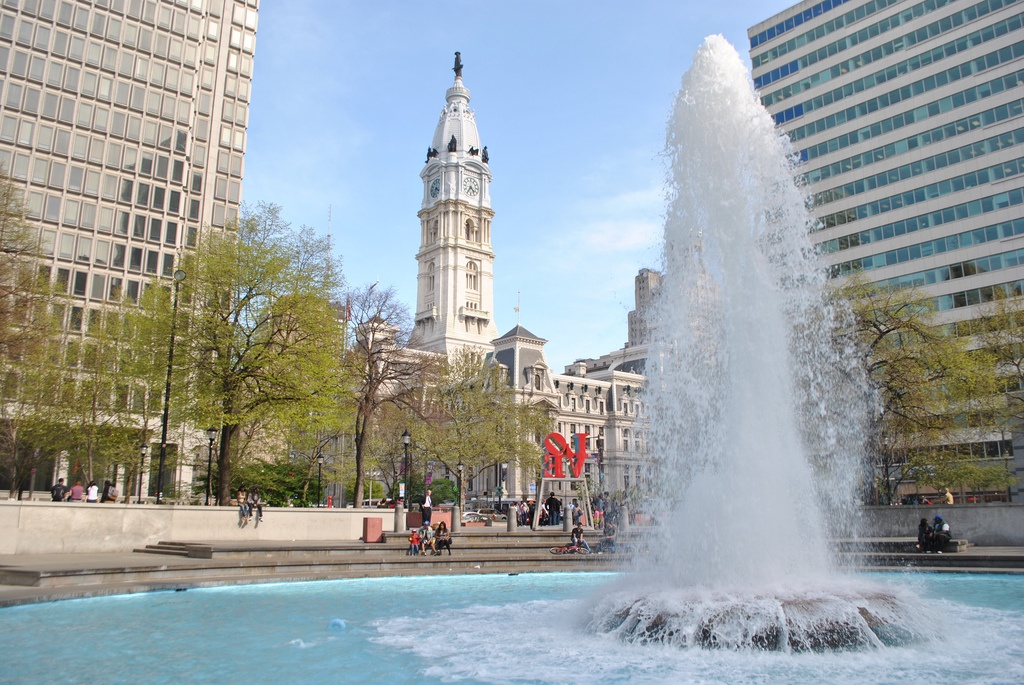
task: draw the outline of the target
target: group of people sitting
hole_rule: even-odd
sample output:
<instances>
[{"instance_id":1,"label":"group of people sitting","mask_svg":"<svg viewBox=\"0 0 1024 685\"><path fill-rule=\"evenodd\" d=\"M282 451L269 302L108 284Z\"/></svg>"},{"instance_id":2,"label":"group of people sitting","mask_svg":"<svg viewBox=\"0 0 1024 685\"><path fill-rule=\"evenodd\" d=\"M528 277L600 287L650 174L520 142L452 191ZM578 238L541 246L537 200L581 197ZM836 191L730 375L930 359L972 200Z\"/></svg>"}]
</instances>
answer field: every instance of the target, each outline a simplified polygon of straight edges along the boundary
<instances>
[{"instance_id":1,"label":"group of people sitting","mask_svg":"<svg viewBox=\"0 0 1024 685\"><path fill-rule=\"evenodd\" d=\"M942 515L935 516L930 526L926 518L921 518L918 528L918 538L917 549L922 552L942 554L947 544L951 539L951 532L950 525L942 519Z\"/></svg>"},{"instance_id":2,"label":"group of people sitting","mask_svg":"<svg viewBox=\"0 0 1024 685\"><path fill-rule=\"evenodd\" d=\"M244 485L239 488L236 498L236 502L239 509L239 526L244 527L248 522L253 520L254 512L258 518L256 522L263 522L263 517L262 500L259 487L255 486L248 492Z\"/></svg>"},{"instance_id":3,"label":"group of people sitting","mask_svg":"<svg viewBox=\"0 0 1024 685\"><path fill-rule=\"evenodd\" d=\"M616 536L617 532L614 523L607 518L604 525L602 538L598 546L597 553L614 552L616 543ZM594 552L584 537L584 531L581 523L577 522L571 532L571 538L570 545L572 546L585 548L588 552Z\"/></svg>"},{"instance_id":4,"label":"group of people sitting","mask_svg":"<svg viewBox=\"0 0 1024 685\"><path fill-rule=\"evenodd\" d=\"M429 521L425 521L421 527L413 530L408 539L409 543L407 555L427 555L428 548L432 556L441 555L442 550L447 549L451 557L451 536L446 523L442 521L432 527Z\"/></svg>"}]
</instances>

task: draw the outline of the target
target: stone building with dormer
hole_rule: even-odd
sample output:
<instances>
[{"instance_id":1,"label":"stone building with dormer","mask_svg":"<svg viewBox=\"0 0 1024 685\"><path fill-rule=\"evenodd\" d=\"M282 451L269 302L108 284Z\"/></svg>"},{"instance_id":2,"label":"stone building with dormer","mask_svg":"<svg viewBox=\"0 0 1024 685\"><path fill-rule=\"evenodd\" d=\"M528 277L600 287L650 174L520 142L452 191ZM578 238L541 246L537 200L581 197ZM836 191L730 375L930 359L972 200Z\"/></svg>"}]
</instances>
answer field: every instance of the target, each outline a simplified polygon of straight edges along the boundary
<instances>
[{"instance_id":1,"label":"stone building with dormer","mask_svg":"<svg viewBox=\"0 0 1024 685\"><path fill-rule=\"evenodd\" d=\"M644 365L649 324L645 314L660 277L657 273L644 268L636 279L636 308L629 316L629 342L620 350L596 359L576 361L559 373L549 367L544 352L545 341L519 324L499 338L494 321L494 252L491 245L491 230L495 212L491 205L489 153L479 133L474 111L470 107L470 92L463 82L461 55L456 53L454 84L449 89L420 175L423 185L420 225L415 323L419 349L448 355L468 345L484 352L493 363L501 364L522 402L544 405L554 417L555 429L568 439L573 435L586 432L588 457L584 470L592 492L624 492L645 485L649 477L647 454L647 423L643 413ZM498 466L470 476L465 483L467 501L497 501L499 483L505 500L529 498L537 491L534 475ZM575 486L563 483L554 490L565 501L572 499Z\"/></svg>"}]
</instances>

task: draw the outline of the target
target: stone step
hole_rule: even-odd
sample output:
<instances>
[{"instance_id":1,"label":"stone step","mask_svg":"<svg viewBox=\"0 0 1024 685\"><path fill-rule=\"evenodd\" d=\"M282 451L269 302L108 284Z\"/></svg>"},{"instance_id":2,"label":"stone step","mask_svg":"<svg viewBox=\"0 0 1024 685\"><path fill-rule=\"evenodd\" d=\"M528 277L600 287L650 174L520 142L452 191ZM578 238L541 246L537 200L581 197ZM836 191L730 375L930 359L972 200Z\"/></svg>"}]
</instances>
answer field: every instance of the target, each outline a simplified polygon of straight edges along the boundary
<instances>
[{"instance_id":1,"label":"stone step","mask_svg":"<svg viewBox=\"0 0 1024 685\"><path fill-rule=\"evenodd\" d=\"M267 560L207 560L188 565L162 565L64 570L9 572L0 571L0 584L46 588L124 582L171 585L201 581L213 584L235 577L258 577L270 579L293 579L297 577L354 577L377 575L383 572L410 575L429 573L474 572L512 572L544 570L549 571L614 570L613 558L600 555L580 556L548 555L460 554L422 557L389 554L373 558L360 556L343 559L295 558Z\"/></svg>"},{"instance_id":2,"label":"stone step","mask_svg":"<svg viewBox=\"0 0 1024 685\"><path fill-rule=\"evenodd\" d=\"M884 552L917 552L917 537L906 537L841 538L832 541L839 551ZM968 539L951 539L943 549L944 553L953 553L962 552L974 546Z\"/></svg>"},{"instance_id":3,"label":"stone step","mask_svg":"<svg viewBox=\"0 0 1024 685\"><path fill-rule=\"evenodd\" d=\"M189 557L189 550L185 547L176 545L172 546L168 545L157 544L155 545L148 545L144 548L140 549L134 549L133 552L140 553L156 554L185 557Z\"/></svg>"}]
</instances>

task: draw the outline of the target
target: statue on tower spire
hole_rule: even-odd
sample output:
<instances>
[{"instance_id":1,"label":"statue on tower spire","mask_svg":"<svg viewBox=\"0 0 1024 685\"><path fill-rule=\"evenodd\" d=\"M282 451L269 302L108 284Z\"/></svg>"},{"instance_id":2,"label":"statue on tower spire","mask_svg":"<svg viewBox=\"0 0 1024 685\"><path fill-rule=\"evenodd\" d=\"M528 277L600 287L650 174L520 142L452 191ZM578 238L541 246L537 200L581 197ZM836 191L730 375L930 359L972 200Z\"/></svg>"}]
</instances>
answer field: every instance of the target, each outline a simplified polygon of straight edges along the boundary
<instances>
[{"instance_id":1,"label":"statue on tower spire","mask_svg":"<svg viewBox=\"0 0 1024 685\"><path fill-rule=\"evenodd\" d=\"M456 77L461 79L462 75L463 64L461 60L461 53L457 51L453 54L455 54L455 63L453 69L455 73Z\"/></svg>"}]
</instances>

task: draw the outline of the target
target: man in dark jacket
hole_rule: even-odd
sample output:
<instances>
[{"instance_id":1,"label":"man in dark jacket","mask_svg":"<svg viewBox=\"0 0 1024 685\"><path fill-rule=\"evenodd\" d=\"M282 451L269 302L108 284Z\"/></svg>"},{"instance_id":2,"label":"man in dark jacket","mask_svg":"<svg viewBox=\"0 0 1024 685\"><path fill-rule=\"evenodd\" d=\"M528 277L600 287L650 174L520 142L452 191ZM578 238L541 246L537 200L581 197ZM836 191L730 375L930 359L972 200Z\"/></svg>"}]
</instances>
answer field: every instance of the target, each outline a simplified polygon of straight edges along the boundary
<instances>
[{"instance_id":1,"label":"man in dark jacket","mask_svg":"<svg viewBox=\"0 0 1024 685\"><path fill-rule=\"evenodd\" d=\"M63 478L59 478L57 484L51 488L51 501L58 502L64 501L68 491Z\"/></svg>"}]
</instances>

